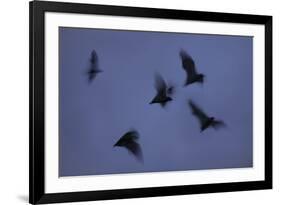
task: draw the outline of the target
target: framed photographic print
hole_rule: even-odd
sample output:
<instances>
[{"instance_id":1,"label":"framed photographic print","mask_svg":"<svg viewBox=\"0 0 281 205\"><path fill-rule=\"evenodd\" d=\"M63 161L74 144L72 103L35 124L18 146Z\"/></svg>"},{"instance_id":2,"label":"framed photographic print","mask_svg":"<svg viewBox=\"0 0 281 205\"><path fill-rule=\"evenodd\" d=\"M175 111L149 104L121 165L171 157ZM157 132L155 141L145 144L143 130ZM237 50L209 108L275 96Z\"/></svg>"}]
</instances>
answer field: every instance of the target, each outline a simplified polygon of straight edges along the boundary
<instances>
[{"instance_id":1,"label":"framed photographic print","mask_svg":"<svg viewBox=\"0 0 281 205\"><path fill-rule=\"evenodd\" d=\"M30 203L34 204L160 196L265 189L272 189L272 17L268 16L160 9L33 1L30 5Z\"/></svg>"}]
</instances>

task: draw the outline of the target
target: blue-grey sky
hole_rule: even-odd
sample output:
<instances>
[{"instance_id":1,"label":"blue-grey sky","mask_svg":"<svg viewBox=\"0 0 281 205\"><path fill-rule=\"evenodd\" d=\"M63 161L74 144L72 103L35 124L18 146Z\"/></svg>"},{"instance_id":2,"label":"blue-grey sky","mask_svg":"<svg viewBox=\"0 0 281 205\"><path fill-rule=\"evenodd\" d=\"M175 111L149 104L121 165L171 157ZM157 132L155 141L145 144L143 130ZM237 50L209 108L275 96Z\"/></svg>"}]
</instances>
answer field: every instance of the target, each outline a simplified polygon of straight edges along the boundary
<instances>
[{"instance_id":1,"label":"blue-grey sky","mask_svg":"<svg viewBox=\"0 0 281 205\"><path fill-rule=\"evenodd\" d=\"M60 132L59 163L59 175L64 176L167 171L231 168L251 167L253 162L252 143L252 37L240 36L209 35L130 31L72 28L60 27L59 32L60 63L59 68L59 97L60 113L59 128ZM154 76L156 72L160 73L167 82L177 85L172 101L164 109L156 104L148 104L156 94L154 86ZM199 72L206 75L204 85L194 84L183 88L186 76L181 64L179 54L180 48L185 50L193 57ZM208 114L224 121L228 126L218 130L210 128L201 133L198 121L191 113L187 103L190 98ZM128 151L123 148L113 146L118 139L130 129L136 129L140 135L139 142L142 148L144 160L143 164L136 160ZM99 68L105 72L100 73L92 83L88 83L87 71L91 54L93 49L97 52L99 60Z\"/></svg>"}]
</instances>

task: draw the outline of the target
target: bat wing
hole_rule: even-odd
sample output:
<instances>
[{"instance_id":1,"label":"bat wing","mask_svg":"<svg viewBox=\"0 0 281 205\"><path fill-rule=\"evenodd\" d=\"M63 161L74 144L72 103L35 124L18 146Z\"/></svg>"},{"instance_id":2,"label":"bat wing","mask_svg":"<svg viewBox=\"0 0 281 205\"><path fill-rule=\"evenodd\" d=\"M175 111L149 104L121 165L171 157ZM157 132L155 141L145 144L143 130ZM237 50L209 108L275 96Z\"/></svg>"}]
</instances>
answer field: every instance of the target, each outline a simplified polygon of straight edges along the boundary
<instances>
[{"instance_id":1,"label":"bat wing","mask_svg":"<svg viewBox=\"0 0 281 205\"><path fill-rule=\"evenodd\" d=\"M191 108L192 112L193 115L197 117L200 122L201 126L203 126L208 119L209 117L204 113L202 109L201 109L191 101L189 101L189 104Z\"/></svg>"},{"instance_id":2,"label":"bat wing","mask_svg":"<svg viewBox=\"0 0 281 205\"><path fill-rule=\"evenodd\" d=\"M182 62L182 66L185 71L186 71L188 78L192 78L197 75L196 68L196 66L191 56L188 54L183 50L180 51L180 55Z\"/></svg>"},{"instance_id":3,"label":"bat wing","mask_svg":"<svg viewBox=\"0 0 281 205\"><path fill-rule=\"evenodd\" d=\"M138 140L139 136L138 132L134 130L132 130L126 133L121 137L120 138L116 143L115 145L119 145L126 144L132 141L137 140Z\"/></svg>"},{"instance_id":4,"label":"bat wing","mask_svg":"<svg viewBox=\"0 0 281 205\"><path fill-rule=\"evenodd\" d=\"M138 140L139 136L139 134L136 130L132 130L126 133L124 134L126 135L123 135L122 139L126 141L131 141Z\"/></svg>"},{"instance_id":5,"label":"bat wing","mask_svg":"<svg viewBox=\"0 0 281 205\"><path fill-rule=\"evenodd\" d=\"M166 96L167 86L164 80L160 74L155 74L155 87L158 93L158 95L165 96Z\"/></svg>"},{"instance_id":6,"label":"bat wing","mask_svg":"<svg viewBox=\"0 0 281 205\"><path fill-rule=\"evenodd\" d=\"M132 142L127 143L125 147L127 148L129 152L133 154L139 161L143 162L143 155L142 153L141 146L139 145L140 144L134 141L130 141Z\"/></svg>"},{"instance_id":7,"label":"bat wing","mask_svg":"<svg viewBox=\"0 0 281 205\"><path fill-rule=\"evenodd\" d=\"M101 72L100 68L99 70L99 65L98 65L99 63L98 56L95 50L93 50L91 54L90 62L91 66L90 64L90 69L88 70L91 70L96 73Z\"/></svg>"},{"instance_id":8,"label":"bat wing","mask_svg":"<svg viewBox=\"0 0 281 205\"><path fill-rule=\"evenodd\" d=\"M94 49L91 53L91 56L90 61L92 64L96 64L98 61L98 56L95 50Z\"/></svg>"}]
</instances>

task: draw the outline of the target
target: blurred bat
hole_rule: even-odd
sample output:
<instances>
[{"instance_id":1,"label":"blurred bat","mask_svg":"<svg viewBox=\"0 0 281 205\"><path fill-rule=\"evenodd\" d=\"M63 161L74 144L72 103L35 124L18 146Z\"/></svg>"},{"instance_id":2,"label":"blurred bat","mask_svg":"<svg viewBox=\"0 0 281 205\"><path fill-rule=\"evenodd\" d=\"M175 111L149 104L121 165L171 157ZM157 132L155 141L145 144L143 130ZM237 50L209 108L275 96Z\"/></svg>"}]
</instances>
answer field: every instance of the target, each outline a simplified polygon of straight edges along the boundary
<instances>
[{"instance_id":1,"label":"blurred bat","mask_svg":"<svg viewBox=\"0 0 281 205\"><path fill-rule=\"evenodd\" d=\"M90 63L89 69L87 73L88 74L88 78L89 82L91 82L96 78L97 74L103 72L103 71L99 69L98 62L98 58L97 54L95 50L93 50L91 54Z\"/></svg>"},{"instance_id":2,"label":"blurred bat","mask_svg":"<svg viewBox=\"0 0 281 205\"><path fill-rule=\"evenodd\" d=\"M139 138L139 134L137 131L133 130L131 130L123 135L114 145L114 147L118 146L119 147L123 147L125 148L131 153L139 160L137 161L143 162L143 157L141 147L138 142L137 142Z\"/></svg>"},{"instance_id":3,"label":"blurred bat","mask_svg":"<svg viewBox=\"0 0 281 205\"><path fill-rule=\"evenodd\" d=\"M192 57L183 50L181 50L180 53L181 60L182 62L182 66L185 71L187 76L186 81L184 85L186 86L188 85L196 82L203 83L204 79L204 75L202 74L198 74L196 70L196 66Z\"/></svg>"},{"instance_id":4,"label":"blurred bat","mask_svg":"<svg viewBox=\"0 0 281 205\"><path fill-rule=\"evenodd\" d=\"M169 88L163 78L159 74L155 74L155 88L157 92L156 96L154 97L150 103L151 104L159 103L163 108L165 106L167 102L172 101L171 95L174 93L174 86L169 86Z\"/></svg>"},{"instance_id":5,"label":"blurred bat","mask_svg":"<svg viewBox=\"0 0 281 205\"><path fill-rule=\"evenodd\" d=\"M205 130L206 129L211 126L212 127L216 129L226 126L224 122L219 120L217 120L213 117L210 117L205 114L202 109L201 109L194 103L190 100L189 103L190 109L191 107L192 113L193 115L198 118L200 125L201 132Z\"/></svg>"}]
</instances>

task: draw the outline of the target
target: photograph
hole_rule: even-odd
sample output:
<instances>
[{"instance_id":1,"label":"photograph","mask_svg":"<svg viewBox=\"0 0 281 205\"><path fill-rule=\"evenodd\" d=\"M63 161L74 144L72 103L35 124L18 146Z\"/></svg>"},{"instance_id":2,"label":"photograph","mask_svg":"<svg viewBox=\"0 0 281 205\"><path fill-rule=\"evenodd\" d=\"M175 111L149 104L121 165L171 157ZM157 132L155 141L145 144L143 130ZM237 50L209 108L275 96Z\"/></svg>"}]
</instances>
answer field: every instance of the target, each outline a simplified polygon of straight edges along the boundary
<instances>
[{"instance_id":1,"label":"photograph","mask_svg":"<svg viewBox=\"0 0 281 205\"><path fill-rule=\"evenodd\" d=\"M223 35L182 33L83 28L59 27L59 177L72 176L177 171L237 168L248 168L253 166L253 40L253 36Z\"/></svg>"}]
</instances>

